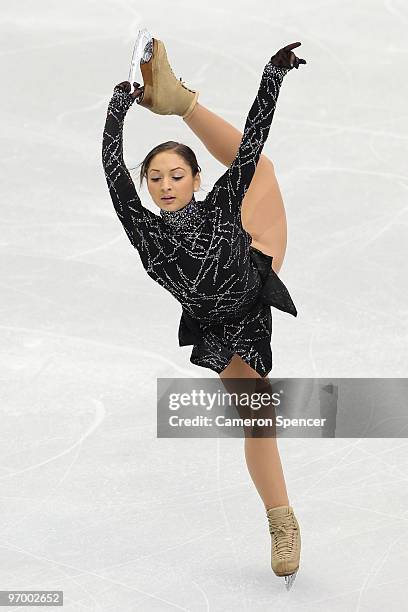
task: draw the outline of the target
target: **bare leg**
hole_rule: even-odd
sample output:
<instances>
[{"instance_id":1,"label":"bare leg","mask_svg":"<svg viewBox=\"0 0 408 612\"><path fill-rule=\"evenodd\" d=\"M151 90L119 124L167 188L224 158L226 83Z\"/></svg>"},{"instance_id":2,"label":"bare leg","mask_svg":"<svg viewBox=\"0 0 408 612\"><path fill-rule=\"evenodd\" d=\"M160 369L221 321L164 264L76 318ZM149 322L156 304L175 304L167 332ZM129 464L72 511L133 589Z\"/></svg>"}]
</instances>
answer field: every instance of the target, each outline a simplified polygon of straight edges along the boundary
<instances>
[{"instance_id":1,"label":"bare leg","mask_svg":"<svg viewBox=\"0 0 408 612\"><path fill-rule=\"evenodd\" d=\"M277 445L277 440L275 437L263 438L249 438L245 437L245 453L246 461L249 473L259 494L262 499L266 509L289 504L284 476ZM219 375L221 379L230 378L261 378L259 374L243 361L239 355L235 354L231 362Z\"/></svg>"},{"instance_id":2,"label":"bare leg","mask_svg":"<svg viewBox=\"0 0 408 612\"><path fill-rule=\"evenodd\" d=\"M243 227L249 232L253 239L252 245L273 258L272 267L277 274L280 269L284 259L287 243L287 228L285 210L283 200L275 174L273 163L265 155L261 155L253 178L242 204L241 218ZM229 123L202 105L197 102L193 112L184 121L200 139L212 155L221 163L228 167L235 158L242 137L242 133Z\"/></svg>"},{"instance_id":3,"label":"bare leg","mask_svg":"<svg viewBox=\"0 0 408 612\"><path fill-rule=\"evenodd\" d=\"M243 201L242 210L242 225L253 237L252 245L269 255L273 256L272 268L278 272L283 262L286 248L286 219L283 201L276 178L272 162L266 156L261 155L252 181ZM285 481L279 454L276 438L251 438L245 437L245 457L249 473L264 504L266 509L282 505L289 505ZM193 111L185 121L190 128L200 139L212 155L221 163L228 167L236 156L242 135L235 127L197 102ZM247 364L236 354L230 364L219 375L221 379L230 378L261 378L259 374Z\"/></svg>"}]
</instances>

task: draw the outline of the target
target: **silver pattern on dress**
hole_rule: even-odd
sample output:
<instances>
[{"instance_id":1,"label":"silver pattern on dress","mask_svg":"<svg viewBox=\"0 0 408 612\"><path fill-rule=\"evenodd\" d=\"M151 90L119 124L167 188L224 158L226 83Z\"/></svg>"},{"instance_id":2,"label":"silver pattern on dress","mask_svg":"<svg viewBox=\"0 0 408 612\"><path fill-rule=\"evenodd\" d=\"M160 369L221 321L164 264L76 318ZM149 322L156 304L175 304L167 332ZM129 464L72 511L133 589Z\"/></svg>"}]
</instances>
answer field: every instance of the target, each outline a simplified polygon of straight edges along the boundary
<instances>
[{"instance_id":1,"label":"silver pattern on dress","mask_svg":"<svg viewBox=\"0 0 408 612\"><path fill-rule=\"evenodd\" d=\"M196 201L194 193L189 203L182 208L174 211L164 210L166 209L160 209L160 215L166 225L176 232L193 232L197 231L207 215L205 215L205 210L201 203Z\"/></svg>"},{"instance_id":2,"label":"silver pattern on dress","mask_svg":"<svg viewBox=\"0 0 408 612\"><path fill-rule=\"evenodd\" d=\"M182 307L178 336L180 346L193 345L190 362L220 372L227 366L236 353L263 377L272 369L271 337L272 331L271 304L296 316L296 309L285 286L271 271L271 258L251 248L251 238L241 224L241 205L252 179L271 125L282 80L289 69L279 68L268 62L262 74L258 90L246 120L241 141L235 158L229 168L221 175L203 201L197 202L194 197L185 207L177 211L160 210L160 214L155 214L143 206L123 159L123 123L127 111L134 101L130 94L116 88L109 103L103 136L102 161L109 190L115 210L132 245L138 252L143 266L149 276L172 294Z\"/></svg>"}]
</instances>

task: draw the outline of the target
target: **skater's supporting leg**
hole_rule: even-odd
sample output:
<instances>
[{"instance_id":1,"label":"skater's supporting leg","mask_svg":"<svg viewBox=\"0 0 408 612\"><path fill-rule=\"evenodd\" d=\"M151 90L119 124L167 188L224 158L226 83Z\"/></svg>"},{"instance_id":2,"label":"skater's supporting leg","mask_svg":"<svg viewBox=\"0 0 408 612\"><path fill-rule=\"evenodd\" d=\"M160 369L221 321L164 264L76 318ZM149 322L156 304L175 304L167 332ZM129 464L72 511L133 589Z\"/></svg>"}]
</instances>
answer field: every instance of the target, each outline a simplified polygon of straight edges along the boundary
<instances>
[{"instance_id":1,"label":"skater's supporting leg","mask_svg":"<svg viewBox=\"0 0 408 612\"><path fill-rule=\"evenodd\" d=\"M245 437L245 455L248 471L263 502L266 510L278 506L289 505L285 481L277 444L276 437L258 438L251 438ZM239 355L235 354L231 362L219 375L221 379L236 378L243 378L254 379L261 378L259 374L241 359Z\"/></svg>"},{"instance_id":2,"label":"skater's supporting leg","mask_svg":"<svg viewBox=\"0 0 408 612\"><path fill-rule=\"evenodd\" d=\"M248 470L260 496L264 503L266 510L279 506L289 505L285 481L276 438L270 437L268 438L245 438L245 454Z\"/></svg>"},{"instance_id":3,"label":"skater's supporting leg","mask_svg":"<svg viewBox=\"0 0 408 612\"><path fill-rule=\"evenodd\" d=\"M262 153L249 188L242 203L242 222L243 226L253 238L252 245L267 254L273 256L272 267L278 274L284 259L287 242L287 230L285 210L281 192L275 174L273 163ZM192 112L184 121L200 139L211 154L221 163L228 167L235 158L242 137L242 133L225 120L197 102Z\"/></svg>"}]
</instances>

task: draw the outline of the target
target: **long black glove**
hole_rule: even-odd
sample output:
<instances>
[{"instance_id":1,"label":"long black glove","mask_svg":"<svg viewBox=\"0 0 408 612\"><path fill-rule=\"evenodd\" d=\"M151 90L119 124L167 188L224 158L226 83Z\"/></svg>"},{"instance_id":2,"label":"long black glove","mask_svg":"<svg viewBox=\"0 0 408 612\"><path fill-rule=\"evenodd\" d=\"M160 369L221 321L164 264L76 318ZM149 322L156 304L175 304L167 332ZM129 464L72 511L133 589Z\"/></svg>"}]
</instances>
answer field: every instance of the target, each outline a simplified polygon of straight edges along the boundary
<instances>
[{"instance_id":1,"label":"long black glove","mask_svg":"<svg viewBox=\"0 0 408 612\"><path fill-rule=\"evenodd\" d=\"M139 104L139 96L144 93L144 86L140 87L140 84L137 82L133 82L134 90L131 94L131 85L129 81L123 81L115 86L114 90L123 92L123 97L126 101L128 107L133 104L135 99Z\"/></svg>"},{"instance_id":2,"label":"long black glove","mask_svg":"<svg viewBox=\"0 0 408 612\"><path fill-rule=\"evenodd\" d=\"M301 45L301 42L296 42L287 45L278 51L275 55L271 57L271 63L276 66L291 69L294 67L298 69L300 64L306 64L307 62L303 59L297 58L291 49L293 49Z\"/></svg>"}]
</instances>

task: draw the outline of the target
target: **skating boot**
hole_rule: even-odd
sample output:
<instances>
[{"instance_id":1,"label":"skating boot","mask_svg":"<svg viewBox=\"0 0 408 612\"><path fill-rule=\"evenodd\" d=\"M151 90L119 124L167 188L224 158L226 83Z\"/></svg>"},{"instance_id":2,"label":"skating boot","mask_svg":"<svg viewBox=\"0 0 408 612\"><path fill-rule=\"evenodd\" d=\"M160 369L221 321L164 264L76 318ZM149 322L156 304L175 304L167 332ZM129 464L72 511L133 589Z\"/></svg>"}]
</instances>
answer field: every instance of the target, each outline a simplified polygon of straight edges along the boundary
<instances>
[{"instance_id":1,"label":"skating boot","mask_svg":"<svg viewBox=\"0 0 408 612\"><path fill-rule=\"evenodd\" d=\"M271 555L271 563L272 569L277 576L281 577L285 576L286 587L288 591L294 582L299 566L301 546L300 528L291 506L280 506L267 510L267 515L272 542Z\"/></svg>"},{"instance_id":2,"label":"skating boot","mask_svg":"<svg viewBox=\"0 0 408 612\"><path fill-rule=\"evenodd\" d=\"M140 30L134 49L139 48L140 68L143 79L143 93L137 103L157 114L166 115L178 115L185 119L194 110L200 92L187 88L181 78L177 79L168 61L166 50L163 42L151 36L147 30Z\"/></svg>"}]
</instances>

